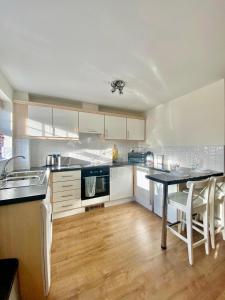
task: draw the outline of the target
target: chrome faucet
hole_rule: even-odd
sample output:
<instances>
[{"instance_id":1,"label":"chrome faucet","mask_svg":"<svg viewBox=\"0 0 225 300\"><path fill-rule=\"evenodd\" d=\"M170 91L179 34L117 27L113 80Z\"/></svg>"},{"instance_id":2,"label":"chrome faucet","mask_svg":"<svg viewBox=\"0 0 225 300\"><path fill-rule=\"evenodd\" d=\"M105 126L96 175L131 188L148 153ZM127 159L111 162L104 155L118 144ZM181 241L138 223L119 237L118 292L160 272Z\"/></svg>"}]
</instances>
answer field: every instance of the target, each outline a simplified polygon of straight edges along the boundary
<instances>
[{"instance_id":1,"label":"chrome faucet","mask_svg":"<svg viewBox=\"0 0 225 300\"><path fill-rule=\"evenodd\" d=\"M21 158L25 159L25 156L19 155L17 156L11 157L11 158L7 160L3 168L2 172L0 176L2 178L6 178L8 173L6 169L6 168L10 161L11 161L17 158Z\"/></svg>"}]
</instances>

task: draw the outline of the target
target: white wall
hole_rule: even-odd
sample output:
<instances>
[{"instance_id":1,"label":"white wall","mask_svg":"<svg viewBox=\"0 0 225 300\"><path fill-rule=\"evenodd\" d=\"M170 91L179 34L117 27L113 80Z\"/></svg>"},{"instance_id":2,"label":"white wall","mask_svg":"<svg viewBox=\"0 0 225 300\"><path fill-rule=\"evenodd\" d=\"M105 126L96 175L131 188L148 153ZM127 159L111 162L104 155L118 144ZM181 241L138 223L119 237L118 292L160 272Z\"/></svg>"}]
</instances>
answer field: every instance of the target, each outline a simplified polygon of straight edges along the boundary
<instances>
[{"instance_id":1,"label":"white wall","mask_svg":"<svg viewBox=\"0 0 225 300\"><path fill-rule=\"evenodd\" d=\"M106 163L112 160L112 150L113 144L117 145L119 153L119 160L127 160L127 152L137 148L138 144L137 142L127 141L122 142L105 140L101 137L97 135L87 134L80 134L80 138L79 141L71 141L37 140L30 140L30 164L32 167L45 165L47 154L59 153L63 156L67 156L75 158L78 164L80 160L80 162L94 163ZM24 152L23 147L21 147L21 152ZM20 164L24 163L21 159Z\"/></svg>"},{"instance_id":2,"label":"white wall","mask_svg":"<svg viewBox=\"0 0 225 300\"><path fill-rule=\"evenodd\" d=\"M0 70L0 99L5 100L12 100L13 94L13 89L12 87L6 78Z\"/></svg>"},{"instance_id":3,"label":"white wall","mask_svg":"<svg viewBox=\"0 0 225 300\"><path fill-rule=\"evenodd\" d=\"M203 145L224 145L224 80L221 80L206 86L182 97L177 98L165 104L156 107L147 113L147 142L151 147L178 146Z\"/></svg>"}]
</instances>

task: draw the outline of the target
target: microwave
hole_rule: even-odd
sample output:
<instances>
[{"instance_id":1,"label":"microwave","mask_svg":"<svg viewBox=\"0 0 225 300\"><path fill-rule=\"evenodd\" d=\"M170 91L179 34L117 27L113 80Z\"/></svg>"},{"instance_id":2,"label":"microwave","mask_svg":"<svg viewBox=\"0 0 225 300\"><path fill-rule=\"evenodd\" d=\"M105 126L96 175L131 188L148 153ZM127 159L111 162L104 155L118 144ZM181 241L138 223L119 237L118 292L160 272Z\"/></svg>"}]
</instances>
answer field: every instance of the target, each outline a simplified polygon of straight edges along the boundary
<instances>
[{"instance_id":1,"label":"microwave","mask_svg":"<svg viewBox=\"0 0 225 300\"><path fill-rule=\"evenodd\" d=\"M155 165L154 164L154 156L153 152L149 151L145 152L135 152L133 151L128 153L128 162L130 163L145 164L151 166Z\"/></svg>"},{"instance_id":2,"label":"microwave","mask_svg":"<svg viewBox=\"0 0 225 300\"><path fill-rule=\"evenodd\" d=\"M131 151L133 152L129 152L128 155L128 162L131 163L139 163L144 164L146 162L146 158L147 152L139 152Z\"/></svg>"}]
</instances>

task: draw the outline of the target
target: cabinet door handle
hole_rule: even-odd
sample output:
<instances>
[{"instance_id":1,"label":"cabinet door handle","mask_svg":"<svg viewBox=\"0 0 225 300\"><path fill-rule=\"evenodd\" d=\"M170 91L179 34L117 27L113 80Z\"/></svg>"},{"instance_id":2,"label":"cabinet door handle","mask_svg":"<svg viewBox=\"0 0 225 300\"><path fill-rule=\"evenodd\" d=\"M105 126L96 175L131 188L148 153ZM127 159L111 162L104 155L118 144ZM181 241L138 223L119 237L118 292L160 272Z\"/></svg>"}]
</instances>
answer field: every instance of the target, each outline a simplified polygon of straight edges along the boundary
<instances>
[{"instance_id":1,"label":"cabinet door handle","mask_svg":"<svg viewBox=\"0 0 225 300\"><path fill-rule=\"evenodd\" d=\"M108 131L109 130L105 129L105 137L108 137Z\"/></svg>"},{"instance_id":2,"label":"cabinet door handle","mask_svg":"<svg viewBox=\"0 0 225 300\"><path fill-rule=\"evenodd\" d=\"M62 205L62 207L69 207L74 205L72 204L68 204L70 205Z\"/></svg>"},{"instance_id":3,"label":"cabinet door handle","mask_svg":"<svg viewBox=\"0 0 225 300\"><path fill-rule=\"evenodd\" d=\"M62 175L63 178L67 178L71 177L71 175Z\"/></svg>"},{"instance_id":4,"label":"cabinet door handle","mask_svg":"<svg viewBox=\"0 0 225 300\"><path fill-rule=\"evenodd\" d=\"M129 139L129 131L127 129L127 139Z\"/></svg>"},{"instance_id":5,"label":"cabinet door handle","mask_svg":"<svg viewBox=\"0 0 225 300\"><path fill-rule=\"evenodd\" d=\"M60 197L64 198L71 197L74 195L71 194L69 195L63 195Z\"/></svg>"},{"instance_id":6,"label":"cabinet door handle","mask_svg":"<svg viewBox=\"0 0 225 300\"><path fill-rule=\"evenodd\" d=\"M61 187L72 187L74 185L64 185Z\"/></svg>"}]
</instances>

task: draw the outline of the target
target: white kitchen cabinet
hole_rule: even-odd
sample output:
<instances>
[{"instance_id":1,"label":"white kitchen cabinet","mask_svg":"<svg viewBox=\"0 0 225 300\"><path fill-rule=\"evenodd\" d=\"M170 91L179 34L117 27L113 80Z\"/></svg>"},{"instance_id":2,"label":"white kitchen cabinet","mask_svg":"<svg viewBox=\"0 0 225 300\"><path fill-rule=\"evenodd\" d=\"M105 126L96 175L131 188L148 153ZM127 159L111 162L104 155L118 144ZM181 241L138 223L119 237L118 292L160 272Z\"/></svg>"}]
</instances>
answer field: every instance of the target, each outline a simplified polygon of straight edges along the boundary
<instances>
[{"instance_id":1,"label":"white kitchen cabinet","mask_svg":"<svg viewBox=\"0 0 225 300\"><path fill-rule=\"evenodd\" d=\"M153 194L154 190L153 187L153 183L145 177L145 176L149 174L149 168L139 167L134 167L134 196L136 201L147 209L152 210L153 206L152 204L153 200Z\"/></svg>"},{"instance_id":2,"label":"white kitchen cabinet","mask_svg":"<svg viewBox=\"0 0 225 300\"><path fill-rule=\"evenodd\" d=\"M125 117L109 116L105 115L105 139L114 139L125 140L126 138L126 119Z\"/></svg>"},{"instance_id":3,"label":"white kitchen cabinet","mask_svg":"<svg viewBox=\"0 0 225 300\"><path fill-rule=\"evenodd\" d=\"M140 119L127 118L127 140L145 140L145 121Z\"/></svg>"},{"instance_id":4,"label":"white kitchen cabinet","mask_svg":"<svg viewBox=\"0 0 225 300\"><path fill-rule=\"evenodd\" d=\"M28 116L26 130L26 134L30 136L43 137L51 137L53 136L52 115L52 108L50 107L46 107L30 105L28 107Z\"/></svg>"},{"instance_id":5,"label":"white kitchen cabinet","mask_svg":"<svg viewBox=\"0 0 225 300\"><path fill-rule=\"evenodd\" d=\"M53 173L52 182L52 195L53 215L53 219L59 218L77 213L81 207L81 170L73 171L57 172Z\"/></svg>"},{"instance_id":6,"label":"white kitchen cabinet","mask_svg":"<svg viewBox=\"0 0 225 300\"><path fill-rule=\"evenodd\" d=\"M104 134L104 115L91 113L81 112L79 114L79 132L85 133L98 134Z\"/></svg>"},{"instance_id":7,"label":"white kitchen cabinet","mask_svg":"<svg viewBox=\"0 0 225 300\"><path fill-rule=\"evenodd\" d=\"M162 211L163 193L163 185L159 183L154 183L154 213L155 213L161 217L162 217ZM177 222L177 212L176 208L170 205L168 205L167 216L168 221L171 223ZM177 191L177 185L172 185L168 186L168 193L178 192Z\"/></svg>"},{"instance_id":8,"label":"white kitchen cabinet","mask_svg":"<svg viewBox=\"0 0 225 300\"><path fill-rule=\"evenodd\" d=\"M120 167L114 167L110 169L110 201L118 200L122 199L131 198L133 197L133 167L131 166L124 166Z\"/></svg>"},{"instance_id":9,"label":"white kitchen cabinet","mask_svg":"<svg viewBox=\"0 0 225 300\"><path fill-rule=\"evenodd\" d=\"M78 112L76 111L60 109L53 108L53 133L55 137L66 138L72 138L76 139L79 137L78 128Z\"/></svg>"}]
</instances>

